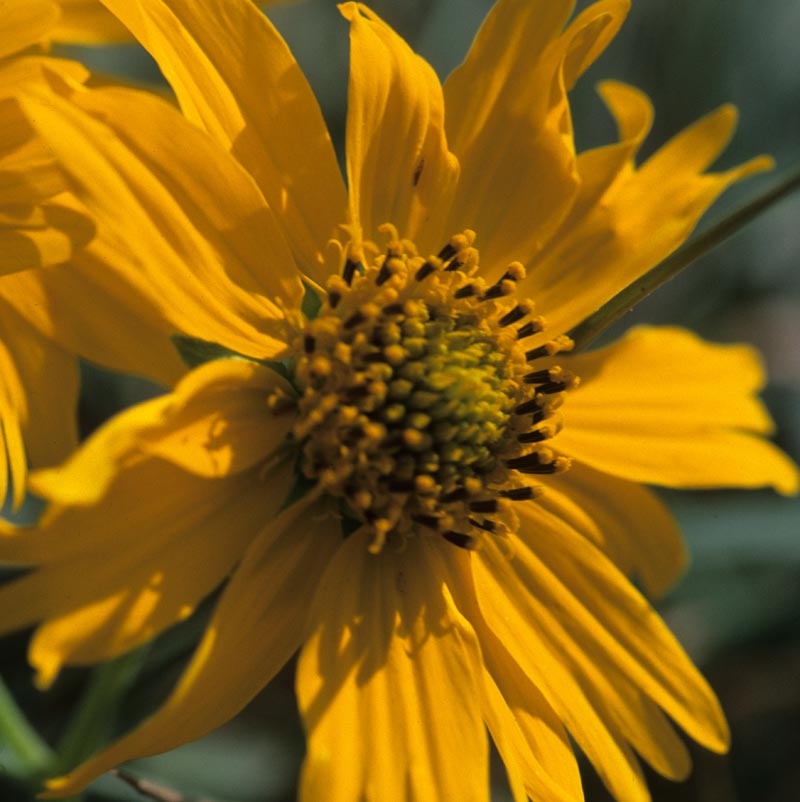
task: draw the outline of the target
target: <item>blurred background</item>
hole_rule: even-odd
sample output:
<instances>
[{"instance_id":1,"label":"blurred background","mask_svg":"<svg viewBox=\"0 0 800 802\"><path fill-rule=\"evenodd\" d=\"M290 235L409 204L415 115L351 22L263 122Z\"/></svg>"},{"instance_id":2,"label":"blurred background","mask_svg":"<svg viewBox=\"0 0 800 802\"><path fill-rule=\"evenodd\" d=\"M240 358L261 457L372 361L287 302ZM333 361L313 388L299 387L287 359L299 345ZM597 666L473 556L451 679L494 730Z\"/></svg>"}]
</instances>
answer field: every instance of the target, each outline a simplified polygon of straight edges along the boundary
<instances>
[{"instance_id":1,"label":"blurred background","mask_svg":"<svg viewBox=\"0 0 800 802\"><path fill-rule=\"evenodd\" d=\"M691 569L659 608L716 690L730 721L734 742L729 756L719 757L694 749L695 771L687 784L674 785L649 774L654 800L696 802L797 802L800 789L800 503L765 492L664 493L684 529L693 557ZM701 222L701 229L775 182L800 159L800 4L795 0L646 0L639 0L615 42L584 77L573 94L573 113L579 150L612 141L615 130L593 87L601 78L616 78L643 88L654 101L657 121L643 151L645 156L695 119L726 101L739 106L740 130L718 166L725 168L764 152L776 157L777 173L758 177L731 190ZM778 425L778 443L798 461L800 457L800 193L784 201L644 302L614 332L640 321L686 325L714 341L749 341L762 349L771 378L764 396ZM207 738L168 754L131 764L138 774L181 791L187 797L233 802L288 802L294 799L304 740L293 697L293 666L289 666L240 717ZM347 64L347 29L332 0L304 0L275 8L268 13L288 40L317 93L335 141L341 146L344 134ZM491 3L487 0L375 0L371 5L431 63L443 78L460 62ZM46 738L56 743L89 681L89 671L68 671L46 695L34 691L25 658L27 632L0 643L0 672ZM106 727L121 732L165 696L197 638L210 603L188 622L149 648L123 708ZM113 375L85 365L80 421L85 434L117 410L158 391L140 380ZM98 49L59 48L58 52L86 61L92 68L164 89L157 68L137 46ZM131 801L143 798L116 778L105 777L85 795L92 802ZM0 801L25 802L31 797L2 775L13 772L13 754L0 742ZM610 799L590 768L585 766L586 799L593 802ZM510 801L501 764L493 765L494 802Z\"/></svg>"}]
</instances>

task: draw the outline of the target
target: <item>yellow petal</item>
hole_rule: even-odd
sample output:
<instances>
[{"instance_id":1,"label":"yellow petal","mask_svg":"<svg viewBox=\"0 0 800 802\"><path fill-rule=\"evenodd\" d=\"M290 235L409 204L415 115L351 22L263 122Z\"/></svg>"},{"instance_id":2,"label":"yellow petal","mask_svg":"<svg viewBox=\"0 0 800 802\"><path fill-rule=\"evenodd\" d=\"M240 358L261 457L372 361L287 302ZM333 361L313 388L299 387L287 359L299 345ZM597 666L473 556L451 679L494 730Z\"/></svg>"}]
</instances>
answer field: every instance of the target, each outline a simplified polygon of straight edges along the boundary
<instances>
[{"instance_id":1,"label":"yellow petal","mask_svg":"<svg viewBox=\"0 0 800 802\"><path fill-rule=\"evenodd\" d=\"M558 722L556 729L551 729L550 722L539 717L543 709L546 716L555 719L555 715L533 685L523 677L525 697L511 701L507 696L514 691L506 681L501 692L490 672L486 672L484 678L486 689L484 716L505 766L516 801L527 802L528 797L556 802L584 802L577 762L565 732ZM558 782L565 767L569 776L570 786L567 791ZM551 746L555 740L561 749L555 762L557 766L555 772ZM511 708L515 702L520 706Z\"/></svg>"},{"instance_id":2,"label":"yellow petal","mask_svg":"<svg viewBox=\"0 0 800 802\"><path fill-rule=\"evenodd\" d=\"M28 216L17 220L7 217L0 222L0 274L8 274L31 268L58 265L70 259L78 248L89 242L94 233L93 224L87 216L68 205L48 201L37 209L39 219L32 219Z\"/></svg>"},{"instance_id":3,"label":"yellow petal","mask_svg":"<svg viewBox=\"0 0 800 802\"><path fill-rule=\"evenodd\" d=\"M531 262L525 287L549 321L549 336L572 328L629 284L667 257L686 240L707 208L731 184L772 167L771 159L760 157L718 174L705 172L728 143L735 127L736 112L727 105L701 119L665 145L638 169L634 161L636 151L649 126L650 105L642 95L616 84L605 84L602 93L618 121L622 141L618 149L605 149L585 154L579 162L582 182L588 184L585 196L579 196L575 208L537 256Z\"/></svg>"},{"instance_id":4,"label":"yellow petal","mask_svg":"<svg viewBox=\"0 0 800 802\"><path fill-rule=\"evenodd\" d=\"M38 210L29 208L35 203L62 192L67 186L49 151L37 137L15 102L8 99L0 101L0 226L17 218L28 219L33 222L33 216ZM40 214L38 220L43 221L44 215Z\"/></svg>"},{"instance_id":5,"label":"yellow petal","mask_svg":"<svg viewBox=\"0 0 800 802\"><path fill-rule=\"evenodd\" d=\"M508 770L513 789L516 779L522 780L531 798L583 800L581 780L575 753L561 720L540 690L510 657L495 633L486 625L475 591L472 558L463 552L451 550L446 556L449 570L447 580L459 608L473 625L479 637L486 668L484 679L484 716Z\"/></svg>"},{"instance_id":6,"label":"yellow petal","mask_svg":"<svg viewBox=\"0 0 800 802\"><path fill-rule=\"evenodd\" d=\"M93 241L89 248L78 253L67 267L42 270L25 270L0 278L0 297L48 338L58 342L66 349L91 361L119 371L147 377L165 386L172 386L187 370L170 338L176 329L166 299L155 300L147 282L142 282L142 290L126 284L121 278L129 263L124 254L101 236ZM91 310L91 314L80 313L75 310Z\"/></svg>"},{"instance_id":7,"label":"yellow petal","mask_svg":"<svg viewBox=\"0 0 800 802\"><path fill-rule=\"evenodd\" d=\"M525 737L561 787L577 795L580 786L575 774L574 760L570 760L566 738L559 737L559 726L548 721L546 710L552 709L594 766L605 783L620 802L649 802L645 781L635 756L613 723L608 720L591 689L575 671L560 645L556 647L549 641L542 610L520 612L515 603L517 596L525 598L526 592L513 577L513 565L490 544L473 563L475 590L463 575L457 580L457 599L462 603L477 592L476 609L470 616L478 634L489 671L506 699L515 705L515 717L525 728ZM540 752L542 743L547 745L546 751ZM542 713L545 717L542 722L536 720Z\"/></svg>"},{"instance_id":8,"label":"yellow petal","mask_svg":"<svg viewBox=\"0 0 800 802\"><path fill-rule=\"evenodd\" d=\"M298 503L268 525L250 547L221 596L203 639L171 695L159 710L130 733L91 758L66 776L48 781L49 797L76 793L100 774L129 759L168 750L208 733L238 713L278 671L300 645L307 614L303 601L311 596L326 565L340 541L331 528L336 522L321 514L319 506L310 499ZM246 659L231 659L236 655L246 655Z\"/></svg>"},{"instance_id":9,"label":"yellow petal","mask_svg":"<svg viewBox=\"0 0 800 802\"><path fill-rule=\"evenodd\" d=\"M308 734L308 752L302 774L300 797L304 802L412 799L488 801L488 771L486 733L480 714L481 658L474 632L455 607L441 576L442 564L436 548L422 539L410 540L404 553L368 554L366 538L357 533L349 537L331 561L311 609L311 634L301 654L297 672L297 695Z\"/></svg>"},{"instance_id":10,"label":"yellow petal","mask_svg":"<svg viewBox=\"0 0 800 802\"><path fill-rule=\"evenodd\" d=\"M0 32L0 58L22 50L43 40L57 19L59 14L58 7L53 0L6 0L2 7L3 22Z\"/></svg>"},{"instance_id":11,"label":"yellow petal","mask_svg":"<svg viewBox=\"0 0 800 802\"><path fill-rule=\"evenodd\" d=\"M616 797L623 800L648 799L647 791L625 742L630 741L650 762L669 776L681 776L687 769L685 754L668 726L648 704L641 704L640 694L646 694L694 738L707 747L722 752L727 746L727 728L715 697L655 613L604 557L587 541L531 503L521 511L522 537L513 541L514 559L503 556L494 544L481 551L481 559L475 568L477 595L487 623L519 666L540 688Z\"/></svg>"},{"instance_id":12,"label":"yellow petal","mask_svg":"<svg viewBox=\"0 0 800 802\"><path fill-rule=\"evenodd\" d=\"M61 10L61 14L57 24L49 33L49 38L59 42L79 44L100 44L130 41L130 32L101 4L100 0L58 0Z\"/></svg>"},{"instance_id":13,"label":"yellow petal","mask_svg":"<svg viewBox=\"0 0 800 802\"><path fill-rule=\"evenodd\" d=\"M566 474L547 478L545 495L538 499L539 504L585 535L613 561L626 575L640 580L646 592L653 597L661 597L680 576L688 562L688 554L681 532L667 507L648 489L640 485L599 472L579 463L574 463Z\"/></svg>"},{"instance_id":14,"label":"yellow petal","mask_svg":"<svg viewBox=\"0 0 800 802\"><path fill-rule=\"evenodd\" d=\"M223 580L286 497L292 478L291 467L284 462L265 474L257 469L223 479L209 479L191 474L158 459L146 459L122 469L101 498L92 506L80 508L50 505L39 527L0 539L0 560L7 561L7 551L16 557L28 552L46 552L38 568L0 588L0 629L7 632L42 620L44 626L34 638L30 656L42 687L51 683L64 663L106 660L136 647L190 614L198 602Z\"/></svg>"},{"instance_id":15,"label":"yellow petal","mask_svg":"<svg viewBox=\"0 0 800 802\"><path fill-rule=\"evenodd\" d=\"M13 493L12 500L15 507L19 506L24 497L27 472L26 456L22 437L20 421L20 407L24 407L24 391L21 386L16 366L10 354L0 340L0 491L5 502L10 482Z\"/></svg>"},{"instance_id":16,"label":"yellow petal","mask_svg":"<svg viewBox=\"0 0 800 802\"><path fill-rule=\"evenodd\" d=\"M282 344L264 331L282 334L278 322L284 315L274 301L279 295L290 305L299 304L302 288L289 252L275 221L249 177L234 160L202 132L189 125L168 104L145 93L122 89L78 90L70 101L52 96L34 98L33 94L20 101L71 177L76 190L116 248L129 259L129 267L119 279L149 293L182 332L221 343L237 351L259 356L272 355ZM80 105L97 115L98 120L76 108ZM137 115L137 126L129 126L131 114Z\"/></svg>"},{"instance_id":17,"label":"yellow petal","mask_svg":"<svg viewBox=\"0 0 800 802\"><path fill-rule=\"evenodd\" d=\"M199 475L211 477L221 477L247 469L274 453L285 440L293 420L290 414L274 415L266 404L274 391L279 390L287 397L294 393L288 383L271 369L252 362L226 359L209 363L189 373L176 387L172 394L170 406L164 411L162 424L144 434L139 444L143 451L171 462Z\"/></svg>"},{"instance_id":18,"label":"yellow petal","mask_svg":"<svg viewBox=\"0 0 800 802\"><path fill-rule=\"evenodd\" d=\"M347 126L347 164L351 219L366 239L375 239L378 226L387 222L395 224L401 235L415 240L425 254L438 251L450 235L442 233L443 221L458 179L458 161L448 150L444 129L444 105L441 86L432 68L407 45L390 27L364 6L350 2L339 6L343 16L350 21L350 72Z\"/></svg>"},{"instance_id":19,"label":"yellow petal","mask_svg":"<svg viewBox=\"0 0 800 802\"><path fill-rule=\"evenodd\" d=\"M496 4L480 31L466 61L446 82L447 130L451 145L463 166L457 196L447 228L473 227L478 233L482 265L490 279L503 272L509 260L527 259L551 237L573 203L578 183L567 90L579 73L599 54L624 18L626 3L601 2L584 11L562 34L562 29L572 9L572 2L539 0L524 3L508 0Z\"/></svg>"},{"instance_id":20,"label":"yellow petal","mask_svg":"<svg viewBox=\"0 0 800 802\"><path fill-rule=\"evenodd\" d=\"M520 504L520 537L514 544L514 558L502 572L507 578L518 577L509 586L511 601L520 611L532 604L551 610L552 623L562 625L568 622L570 634L585 651L601 654L635 686L659 705L693 738L708 748L722 752L727 746L727 728L716 698L657 614L616 568L595 548L576 532L558 523L535 503ZM501 568L494 558L492 569Z\"/></svg>"},{"instance_id":21,"label":"yellow petal","mask_svg":"<svg viewBox=\"0 0 800 802\"><path fill-rule=\"evenodd\" d=\"M63 77L78 83L83 83L87 81L90 75L87 69L78 62L49 56L27 55L13 58L0 65L0 98L4 99L14 97L23 90L35 85L42 87L49 84L45 79L45 71L54 72Z\"/></svg>"},{"instance_id":22,"label":"yellow petal","mask_svg":"<svg viewBox=\"0 0 800 802\"><path fill-rule=\"evenodd\" d=\"M14 492L14 500L18 505L24 496L28 461L34 468L52 465L65 458L77 444L76 413L78 390L78 374L76 360L54 342L45 338L5 303L0 295L0 388L0 403L5 441ZM0 488L4 498L6 489L4 483ZM8 280L0 279L0 287Z\"/></svg>"},{"instance_id":23,"label":"yellow petal","mask_svg":"<svg viewBox=\"0 0 800 802\"><path fill-rule=\"evenodd\" d=\"M274 389L282 388L286 394L291 392L288 384L271 369L252 362L227 359L207 363L187 374L172 393L127 409L98 429L64 465L37 473L31 477L31 486L36 493L55 503L86 506L97 503L121 470L150 456L166 460L187 471L208 478L223 478L247 469L268 459L284 440L292 421L290 416L277 417L269 411L267 400Z\"/></svg>"},{"instance_id":24,"label":"yellow petal","mask_svg":"<svg viewBox=\"0 0 800 802\"><path fill-rule=\"evenodd\" d=\"M599 84L599 92L608 106L613 110L619 133L619 142L580 153L577 160L577 169L580 176L580 187L567 216L544 250L555 247L566 237L572 237L575 230L579 231L584 220L622 172L632 170L632 160L651 128L653 117L653 107L646 95L634 88L617 82L606 81ZM543 284L545 278L538 267L530 273L525 285L549 313L553 311L548 305L546 293L551 290ZM566 278L561 275L548 276L547 280L557 283Z\"/></svg>"},{"instance_id":25,"label":"yellow petal","mask_svg":"<svg viewBox=\"0 0 800 802\"><path fill-rule=\"evenodd\" d=\"M225 149L229 149L254 178L272 209L282 217L289 241L303 271L322 284L328 272L322 253L339 224L346 222L346 193L330 139L314 95L284 41L264 15L247 0L208 0L200 5L192 0L104 0L106 4L154 56L171 85L187 118L205 128Z\"/></svg>"},{"instance_id":26,"label":"yellow petal","mask_svg":"<svg viewBox=\"0 0 800 802\"><path fill-rule=\"evenodd\" d=\"M754 350L744 345L723 346L706 343L691 333L679 329L641 327L612 346L565 360L582 378L582 386L571 395L565 411L565 427L557 442L558 448L597 469L629 480L679 487L749 487L772 486L786 495L798 489L798 470L783 453L760 436L773 430L769 416L754 394L763 386L763 369Z\"/></svg>"},{"instance_id":27,"label":"yellow petal","mask_svg":"<svg viewBox=\"0 0 800 802\"><path fill-rule=\"evenodd\" d=\"M568 795L556 785L539 763L537 757L526 741L512 712L489 672L484 672L484 699L483 714L506 771L514 802L528 802L528 798L543 799L554 802L582 802L583 797L580 792L576 795Z\"/></svg>"}]
</instances>

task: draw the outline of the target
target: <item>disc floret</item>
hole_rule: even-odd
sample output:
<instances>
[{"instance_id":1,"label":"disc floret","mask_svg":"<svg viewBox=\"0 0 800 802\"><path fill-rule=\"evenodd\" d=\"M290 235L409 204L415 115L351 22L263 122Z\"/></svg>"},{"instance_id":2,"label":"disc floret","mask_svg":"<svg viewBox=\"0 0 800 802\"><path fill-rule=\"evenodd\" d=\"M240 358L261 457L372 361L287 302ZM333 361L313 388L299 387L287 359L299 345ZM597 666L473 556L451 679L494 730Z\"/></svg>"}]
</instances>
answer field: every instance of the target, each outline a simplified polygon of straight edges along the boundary
<instances>
[{"instance_id":1,"label":"disc floret","mask_svg":"<svg viewBox=\"0 0 800 802\"><path fill-rule=\"evenodd\" d=\"M356 255L346 261L342 274L329 279L328 296L315 320L302 320L293 339L296 352L295 381L299 390L298 413L292 434L300 450L301 470L327 493L344 501L347 512L372 532L371 550L379 552L388 537L407 537L416 533L437 533L457 545L471 548L485 532L501 534L514 523L511 502L535 497L539 490L524 482L524 475L564 471L569 462L542 445L561 428L557 411L564 392L578 382L549 358L572 345L564 336L526 352L520 341L544 330L544 319L533 316L533 303L515 298L517 282L525 276L522 264L512 263L498 282L489 286L477 275L479 256L471 230L455 235L437 255L421 258L411 242L400 240L392 226L385 227L391 239L385 251L366 266ZM549 363L531 372L529 361L543 358Z\"/></svg>"}]
</instances>

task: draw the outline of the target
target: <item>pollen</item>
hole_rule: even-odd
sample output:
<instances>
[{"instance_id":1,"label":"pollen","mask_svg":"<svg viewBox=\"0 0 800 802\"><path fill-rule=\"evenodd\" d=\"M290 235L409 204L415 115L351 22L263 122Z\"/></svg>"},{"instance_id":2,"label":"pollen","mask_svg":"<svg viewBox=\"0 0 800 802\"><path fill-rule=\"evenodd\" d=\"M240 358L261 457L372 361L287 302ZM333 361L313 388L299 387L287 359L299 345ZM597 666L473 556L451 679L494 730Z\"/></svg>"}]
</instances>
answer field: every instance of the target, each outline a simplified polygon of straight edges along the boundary
<instances>
[{"instance_id":1,"label":"pollen","mask_svg":"<svg viewBox=\"0 0 800 802\"><path fill-rule=\"evenodd\" d=\"M293 331L294 375L299 396L293 433L303 474L342 502L344 511L370 532L370 551L379 552L388 543L418 536L440 537L461 548L479 548L484 537L500 537L516 525L512 502L535 500L542 492L529 478L568 469L570 460L557 454L552 444L562 425L559 409L565 393L577 386L579 380L555 361L558 354L572 349L571 340L563 336L548 341L540 335L546 325L529 298L517 298L517 286L525 277L524 265L513 261L491 287L480 276L475 232L467 230L453 234L437 254L421 256L413 243L399 237L393 225L380 227L390 241L369 265L349 257L340 275L329 279L327 297L315 319L301 318ZM530 337L538 337L532 348L524 345Z\"/></svg>"}]
</instances>

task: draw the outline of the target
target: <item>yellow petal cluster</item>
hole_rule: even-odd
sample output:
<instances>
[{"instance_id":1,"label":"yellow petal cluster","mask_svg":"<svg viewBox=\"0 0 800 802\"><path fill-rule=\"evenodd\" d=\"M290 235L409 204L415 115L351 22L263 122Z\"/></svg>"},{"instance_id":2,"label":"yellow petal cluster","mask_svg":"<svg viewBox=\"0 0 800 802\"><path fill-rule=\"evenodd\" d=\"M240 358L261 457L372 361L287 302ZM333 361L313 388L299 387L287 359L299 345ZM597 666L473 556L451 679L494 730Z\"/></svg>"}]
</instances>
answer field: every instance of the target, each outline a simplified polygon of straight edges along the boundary
<instances>
[{"instance_id":1,"label":"yellow petal cluster","mask_svg":"<svg viewBox=\"0 0 800 802\"><path fill-rule=\"evenodd\" d=\"M677 328L638 328L606 349L571 355L568 330L681 245L711 202L732 183L769 166L763 157L721 173L708 171L733 131L736 116L728 106L709 114L641 163L637 156L653 114L644 95L618 83L602 84L601 93L617 122L620 141L581 154L575 152L567 92L613 37L628 9L626 0L600 0L572 19L569 0L498 0L463 63L442 86L430 66L369 8L349 1L339 8L351 27L345 183L317 102L289 49L269 21L248 0L103 0L104 6L155 56L181 107L132 89L86 87L73 77L24 91L19 103L93 221L97 235L61 269L20 273L16 306L36 326L87 359L162 381L171 392L122 413L93 434L63 465L33 473L30 487L50 503L37 527L0 529L0 562L34 569L0 588L0 630L36 626L29 653L40 687L48 687L64 665L88 665L123 654L190 615L202 599L227 579L201 642L170 696L156 713L71 772L48 782L48 796L71 795L120 762L177 747L231 719L298 651L297 696L309 740L300 786L302 802L388 800L488 802L488 736L503 758L515 802L582 799L574 742L620 802L649 799L640 760L672 780L686 777L691 761L675 726L712 751L727 749L728 729L714 694L630 577L655 596L666 590L686 563L680 533L666 509L642 483L676 487L764 487L796 493L798 469L766 439L773 425L756 396L764 381L759 359L748 346L715 346ZM451 309L456 333L481 352L479 381L493 389L487 411L508 430L488 439L491 453L476 483L470 455L453 460L427 429L435 417L447 432L475 425L466 390L444 397L442 309ZM408 476L376 476L366 445L379 437ZM187 370L179 359L176 340L226 356ZM456 503L472 538L459 539L442 523ZM490 357L493 344L520 368L498 374ZM391 424L402 415L418 433L392 438ZM378 508L397 515L384 526L370 516ZM344 472L373 484L348 488ZM296 494L299 471L313 485ZM506 420L531 417L524 429Z\"/></svg>"},{"instance_id":2,"label":"yellow petal cluster","mask_svg":"<svg viewBox=\"0 0 800 802\"><path fill-rule=\"evenodd\" d=\"M3 4L0 31L0 498L4 499L11 486L14 506L24 498L28 464L38 467L63 460L77 443L75 416L78 387L77 367L73 356L36 325L27 311L23 271L61 264L92 238L95 228L68 190L64 176L43 142L38 138L16 102L19 95L29 89L47 92L49 74L55 80L85 81L89 73L77 63L48 56L42 47L52 36L59 19L58 5L50 0L11 0Z\"/></svg>"}]
</instances>

